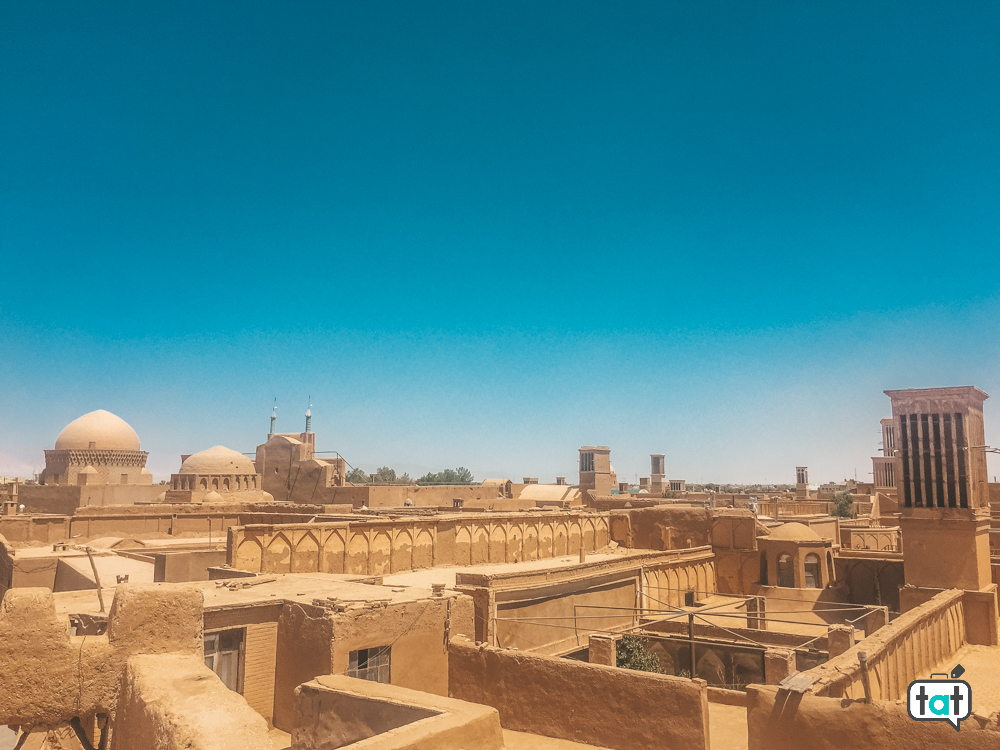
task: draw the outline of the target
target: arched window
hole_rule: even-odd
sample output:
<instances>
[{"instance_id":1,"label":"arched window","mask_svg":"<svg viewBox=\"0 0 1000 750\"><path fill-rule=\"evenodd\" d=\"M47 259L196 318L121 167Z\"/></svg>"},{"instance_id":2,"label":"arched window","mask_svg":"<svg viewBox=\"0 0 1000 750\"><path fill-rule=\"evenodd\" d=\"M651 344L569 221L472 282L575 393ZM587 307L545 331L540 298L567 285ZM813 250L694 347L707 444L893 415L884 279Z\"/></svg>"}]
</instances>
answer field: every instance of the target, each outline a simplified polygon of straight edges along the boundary
<instances>
[{"instance_id":1,"label":"arched window","mask_svg":"<svg viewBox=\"0 0 1000 750\"><path fill-rule=\"evenodd\" d=\"M760 557L760 566L759 581L760 585L765 586L769 585L768 578L768 566L766 553L762 553Z\"/></svg>"},{"instance_id":2,"label":"arched window","mask_svg":"<svg viewBox=\"0 0 1000 750\"><path fill-rule=\"evenodd\" d=\"M203 478L203 479L200 480L200 488L203 490L207 489L207 480Z\"/></svg>"},{"instance_id":3,"label":"arched window","mask_svg":"<svg viewBox=\"0 0 1000 750\"><path fill-rule=\"evenodd\" d=\"M212 481L212 485L214 490L218 490L219 488L219 482L218 478L213 478Z\"/></svg>"},{"instance_id":4,"label":"arched window","mask_svg":"<svg viewBox=\"0 0 1000 750\"><path fill-rule=\"evenodd\" d=\"M230 490L230 480L228 477L223 480L223 487L226 491Z\"/></svg>"},{"instance_id":5,"label":"arched window","mask_svg":"<svg viewBox=\"0 0 1000 750\"><path fill-rule=\"evenodd\" d=\"M805 580L804 584L806 588L821 588L821 577L820 560L819 556L814 553L810 553L805 556L804 570Z\"/></svg>"},{"instance_id":6,"label":"arched window","mask_svg":"<svg viewBox=\"0 0 1000 750\"><path fill-rule=\"evenodd\" d=\"M795 588L793 561L791 556L786 553L778 556L777 569L777 585L780 587Z\"/></svg>"}]
</instances>

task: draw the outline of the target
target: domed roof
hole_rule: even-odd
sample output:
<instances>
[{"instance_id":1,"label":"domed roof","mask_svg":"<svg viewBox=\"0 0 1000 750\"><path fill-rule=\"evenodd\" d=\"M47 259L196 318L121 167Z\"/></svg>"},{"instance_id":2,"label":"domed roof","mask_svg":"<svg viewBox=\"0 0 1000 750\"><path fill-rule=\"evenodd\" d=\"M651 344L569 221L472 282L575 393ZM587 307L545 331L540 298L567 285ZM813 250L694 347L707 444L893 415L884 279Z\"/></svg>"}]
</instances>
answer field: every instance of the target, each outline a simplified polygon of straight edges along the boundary
<instances>
[{"instance_id":1,"label":"domed roof","mask_svg":"<svg viewBox=\"0 0 1000 750\"><path fill-rule=\"evenodd\" d=\"M219 493L213 490L207 493L202 499L202 503L213 503L224 502L223 496Z\"/></svg>"},{"instance_id":2,"label":"domed roof","mask_svg":"<svg viewBox=\"0 0 1000 750\"><path fill-rule=\"evenodd\" d=\"M183 474L209 475L214 474L226 475L239 474L256 474L256 470L252 461L242 454L222 446L217 446L189 456L182 464L178 473Z\"/></svg>"},{"instance_id":3,"label":"domed roof","mask_svg":"<svg viewBox=\"0 0 1000 750\"><path fill-rule=\"evenodd\" d=\"M139 437L129 424L117 416L105 410L96 410L80 417L69 424L59 434L55 442L55 450L84 450L92 448L99 450L117 450L140 451Z\"/></svg>"},{"instance_id":4,"label":"domed roof","mask_svg":"<svg viewBox=\"0 0 1000 750\"><path fill-rule=\"evenodd\" d=\"M814 541L822 539L813 529L806 525L795 522L790 522L771 530L767 538L777 540L800 541Z\"/></svg>"}]
</instances>

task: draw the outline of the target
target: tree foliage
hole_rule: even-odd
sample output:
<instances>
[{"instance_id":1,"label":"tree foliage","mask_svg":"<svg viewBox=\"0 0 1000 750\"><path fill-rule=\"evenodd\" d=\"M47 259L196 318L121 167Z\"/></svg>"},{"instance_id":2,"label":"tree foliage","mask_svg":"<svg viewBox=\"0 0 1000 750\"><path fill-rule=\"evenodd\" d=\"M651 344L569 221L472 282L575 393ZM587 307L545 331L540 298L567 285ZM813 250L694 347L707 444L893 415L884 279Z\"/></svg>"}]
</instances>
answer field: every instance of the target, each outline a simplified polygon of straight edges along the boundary
<instances>
[{"instance_id":1,"label":"tree foliage","mask_svg":"<svg viewBox=\"0 0 1000 750\"><path fill-rule=\"evenodd\" d=\"M660 674L664 673L657 656L649 650L649 641L644 637L632 635L625 635L616 643L616 663L617 667Z\"/></svg>"},{"instance_id":2,"label":"tree foliage","mask_svg":"<svg viewBox=\"0 0 1000 750\"><path fill-rule=\"evenodd\" d=\"M834 507L831 512L832 515L848 518L853 517L853 505L854 499L850 492L845 490L834 494L831 499L834 504Z\"/></svg>"},{"instance_id":3,"label":"tree foliage","mask_svg":"<svg viewBox=\"0 0 1000 750\"><path fill-rule=\"evenodd\" d=\"M373 479L360 468L353 469L346 475L345 480L353 484L394 484L411 485L415 483L408 473L397 475L395 470L386 466L379 468L375 474Z\"/></svg>"},{"instance_id":4,"label":"tree foliage","mask_svg":"<svg viewBox=\"0 0 1000 750\"><path fill-rule=\"evenodd\" d=\"M348 482L354 484L368 484L370 480L369 476L360 468L354 468L346 474L345 479Z\"/></svg>"},{"instance_id":5,"label":"tree foliage","mask_svg":"<svg viewBox=\"0 0 1000 750\"><path fill-rule=\"evenodd\" d=\"M474 477L470 471L462 466L455 469L446 469L437 473L433 473L429 472L417 480L417 484L422 485L466 485L474 483Z\"/></svg>"}]
</instances>

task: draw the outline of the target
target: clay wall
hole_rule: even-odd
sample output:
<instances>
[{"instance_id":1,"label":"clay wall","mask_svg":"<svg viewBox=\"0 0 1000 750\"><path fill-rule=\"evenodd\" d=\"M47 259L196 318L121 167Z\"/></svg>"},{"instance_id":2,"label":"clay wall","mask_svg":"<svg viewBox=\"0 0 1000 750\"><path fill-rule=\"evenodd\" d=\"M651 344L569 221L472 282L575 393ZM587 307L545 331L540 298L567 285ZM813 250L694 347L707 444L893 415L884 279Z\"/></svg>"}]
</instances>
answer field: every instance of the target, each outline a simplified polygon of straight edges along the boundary
<instances>
[{"instance_id":1,"label":"clay wall","mask_svg":"<svg viewBox=\"0 0 1000 750\"><path fill-rule=\"evenodd\" d=\"M90 486L56 485L21 485L19 503L24 504L27 512L72 515L78 508L91 507L124 506L140 503L152 503L169 489L169 485L113 484L102 484Z\"/></svg>"},{"instance_id":2,"label":"clay wall","mask_svg":"<svg viewBox=\"0 0 1000 750\"><path fill-rule=\"evenodd\" d=\"M414 569L540 559L576 554L582 546L590 552L608 544L608 520L606 515L586 512L541 512L520 514L471 514L460 516L377 519L328 523L241 526L230 528L227 561L231 567L256 572L317 572L379 575Z\"/></svg>"},{"instance_id":3,"label":"clay wall","mask_svg":"<svg viewBox=\"0 0 1000 750\"><path fill-rule=\"evenodd\" d=\"M330 750L363 742L368 750L503 750L504 743L497 710L491 708L396 687L338 676L323 676L301 686L296 695L296 725L292 735L292 746L297 750Z\"/></svg>"},{"instance_id":4,"label":"clay wall","mask_svg":"<svg viewBox=\"0 0 1000 750\"><path fill-rule=\"evenodd\" d=\"M154 560L154 582L181 582L209 580L208 568L223 565L226 561L226 551L222 549L216 550L196 550L172 552L149 552L148 556Z\"/></svg>"},{"instance_id":5,"label":"clay wall","mask_svg":"<svg viewBox=\"0 0 1000 750\"><path fill-rule=\"evenodd\" d=\"M729 550L722 549L715 551L715 564L717 587L720 593L744 596L750 595L759 583L760 575L760 553L755 551Z\"/></svg>"},{"instance_id":6,"label":"clay wall","mask_svg":"<svg viewBox=\"0 0 1000 750\"><path fill-rule=\"evenodd\" d=\"M6 539L0 534L0 600L2 600L5 592L13 586L14 559L14 550L9 545Z\"/></svg>"},{"instance_id":7,"label":"clay wall","mask_svg":"<svg viewBox=\"0 0 1000 750\"><path fill-rule=\"evenodd\" d=\"M132 655L175 653L202 658L202 592L184 587L158 587L136 584L124 584L118 587L109 614L106 634L99 636L71 636L68 615L57 615L53 593L45 589L11 589L4 596L0 609L0 713L0 723L50 729L68 723L72 718L114 713L126 660Z\"/></svg>"},{"instance_id":8,"label":"clay wall","mask_svg":"<svg viewBox=\"0 0 1000 750\"><path fill-rule=\"evenodd\" d=\"M113 509L99 508L82 508L73 515L30 515L0 516L0 533L13 543L41 542L46 544L78 538L117 537L139 537L152 534L173 534L188 533L206 536L215 535L221 540L230 526L245 524L278 523L304 523L327 511L326 506L297 506L293 512L255 512L259 505L245 506L196 506L152 504L137 506L117 506Z\"/></svg>"},{"instance_id":9,"label":"clay wall","mask_svg":"<svg viewBox=\"0 0 1000 750\"><path fill-rule=\"evenodd\" d=\"M277 624L277 639L274 681L274 727L291 732L295 719L294 691L297 686L322 675L347 673L351 651L391 645L390 668L390 684L445 696L448 689L448 665L447 634L472 634L473 607L468 596L452 596L395 603L384 606L378 602L357 602L340 612L306 603L289 602L284 605Z\"/></svg>"},{"instance_id":10,"label":"clay wall","mask_svg":"<svg viewBox=\"0 0 1000 750\"><path fill-rule=\"evenodd\" d=\"M472 597L476 607L475 639L493 645L544 654L551 654L586 646L588 635L595 632L624 630L637 624L636 605L653 612L666 611L677 602L683 604L685 592L696 592L699 599L714 592L714 562L710 547L693 550L640 554L550 569L484 574L460 571L456 576L456 588Z\"/></svg>"},{"instance_id":11,"label":"clay wall","mask_svg":"<svg viewBox=\"0 0 1000 750\"><path fill-rule=\"evenodd\" d=\"M682 506L660 505L652 508L611 511L611 538L624 547L635 549L667 550L691 548L711 544L712 522L711 510Z\"/></svg>"},{"instance_id":12,"label":"clay wall","mask_svg":"<svg viewBox=\"0 0 1000 750\"><path fill-rule=\"evenodd\" d=\"M571 660L528 655L517 651L478 647L465 639L453 639L449 646L449 692L451 697L494 707L499 711L501 725L506 728L618 750L662 747L709 750L709 739L707 686L704 681L652 674Z\"/></svg>"},{"instance_id":13,"label":"clay wall","mask_svg":"<svg viewBox=\"0 0 1000 750\"><path fill-rule=\"evenodd\" d=\"M267 724L252 710L238 693L228 690L215 674L195 655L157 655L153 656L134 656L129 659L122 678L121 693L111 741L111 750L133 750L137 748L155 748L159 750L272 750Z\"/></svg>"},{"instance_id":14,"label":"clay wall","mask_svg":"<svg viewBox=\"0 0 1000 750\"><path fill-rule=\"evenodd\" d=\"M263 717L268 724L272 726L274 706L278 624L283 605L279 603L271 606L237 607L205 611L204 626L206 633L237 629L243 630L243 672L241 680L241 692L250 707Z\"/></svg>"},{"instance_id":15,"label":"clay wall","mask_svg":"<svg viewBox=\"0 0 1000 750\"><path fill-rule=\"evenodd\" d=\"M853 603L888 607L891 612L900 612L899 587L905 584L903 561L902 554L896 554L842 550L834 559L837 581L848 588L848 599Z\"/></svg>"},{"instance_id":16,"label":"clay wall","mask_svg":"<svg viewBox=\"0 0 1000 750\"><path fill-rule=\"evenodd\" d=\"M909 717L905 703L884 701L867 704L858 700L846 702L840 699L806 694L802 696L779 692L776 686L752 685L747 688L748 710L748 750L842 750L858 748L885 748L889 750L904 750L908 748L947 748L957 750L987 750L1000 746L1000 729L995 718L978 720L974 717L962 722L960 733L946 722L915 721Z\"/></svg>"},{"instance_id":17,"label":"clay wall","mask_svg":"<svg viewBox=\"0 0 1000 750\"><path fill-rule=\"evenodd\" d=\"M66 516L34 516L18 515L16 516L0 516L0 533L10 542L22 543L37 542L48 544L70 538L70 518Z\"/></svg>"},{"instance_id":18,"label":"clay wall","mask_svg":"<svg viewBox=\"0 0 1000 750\"><path fill-rule=\"evenodd\" d=\"M276 666L274 680L274 695L273 726L290 733L295 725L294 691L296 687L315 678L332 672L333 652L333 623L327 609L303 603L286 603L282 610L277 626Z\"/></svg>"},{"instance_id":19,"label":"clay wall","mask_svg":"<svg viewBox=\"0 0 1000 750\"><path fill-rule=\"evenodd\" d=\"M391 684L402 687L443 696L448 695L448 655L445 634L446 622L450 621L449 629L452 634L472 634L472 600L467 596L428 599L376 608L363 608L336 614L333 618L334 649L332 674L347 673L350 652L360 649L391 645Z\"/></svg>"},{"instance_id":20,"label":"clay wall","mask_svg":"<svg viewBox=\"0 0 1000 750\"><path fill-rule=\"evenodd\" d=\"M966 626L962 591L952 590L939 593L924 604L909 611L813 672L818 678L809 689L810 694L839 698L864 698L857 653L863 651L867 652L873 701L893 701L905 697L909 682L931 673L932 669L958 651L966 642Z\"/></svg>"}]
</instances>

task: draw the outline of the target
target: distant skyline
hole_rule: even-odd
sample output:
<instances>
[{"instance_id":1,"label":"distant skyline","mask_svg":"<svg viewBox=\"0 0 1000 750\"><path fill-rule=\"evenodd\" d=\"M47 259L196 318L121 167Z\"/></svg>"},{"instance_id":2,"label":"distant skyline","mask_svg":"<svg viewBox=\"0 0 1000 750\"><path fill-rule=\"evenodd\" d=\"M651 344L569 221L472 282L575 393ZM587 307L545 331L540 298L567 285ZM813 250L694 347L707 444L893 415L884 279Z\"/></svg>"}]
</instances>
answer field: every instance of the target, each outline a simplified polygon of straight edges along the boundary
<instances>
[{"instance_id":1,"label":"distant skyline","mask_svg":"<svg viewBox=\"0 0 1000 750\"><path fill-rule=\"evenodd\" d=\"M0 6L0 473L39 459L68 421L100 407L127 419L157 462L220 444L248 453L265 438L275 397L281 431L300 431L311 393L318 450L338 450L354 465L416 471L466 466L477 476L576 477L578 446L605 443L623 480L649 475L649 453L665 453L667 475L693 482L793 482L795 465L808 465L814 483L869 476L892 388L975 385L986 391L987 443L1000 446L1000 5L986 3L525 3L173 3Z\"/></svg>"}]
</instances>

